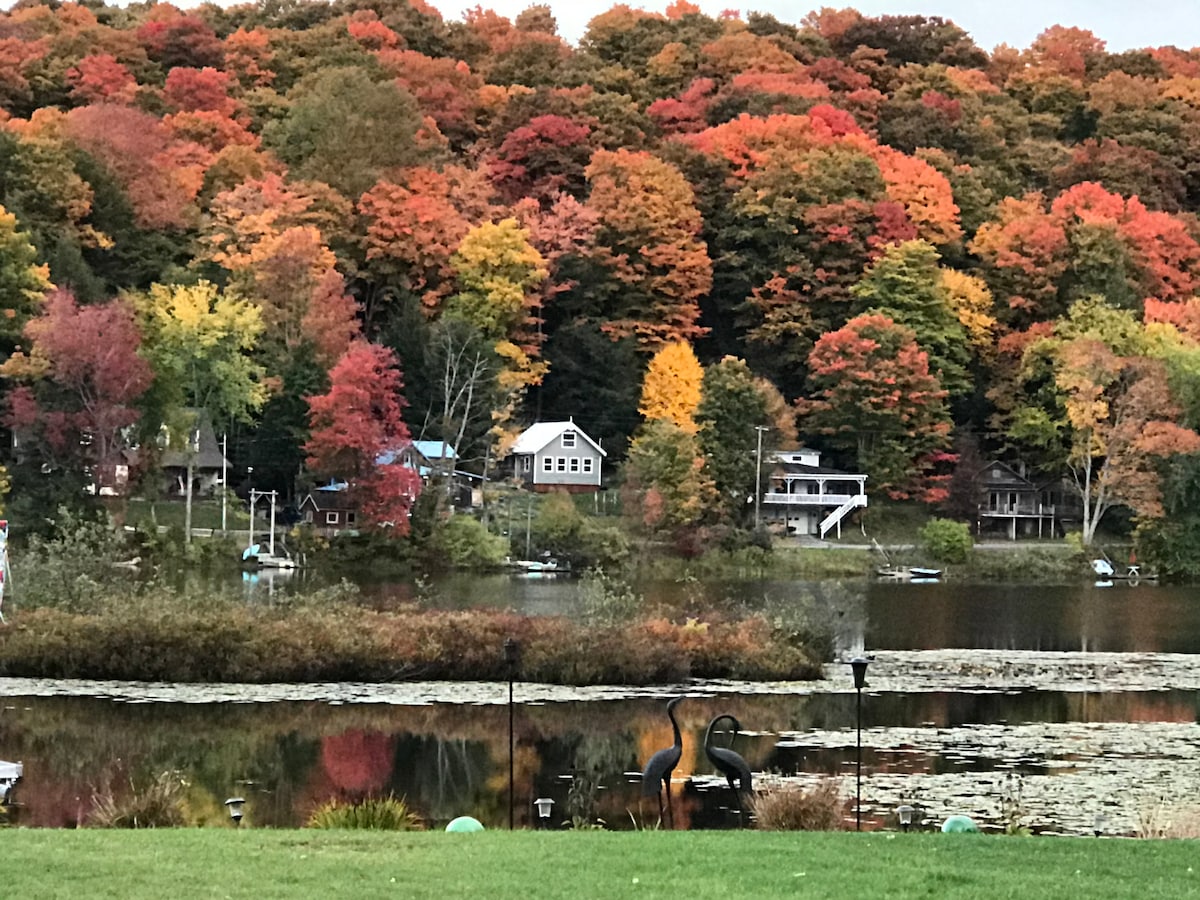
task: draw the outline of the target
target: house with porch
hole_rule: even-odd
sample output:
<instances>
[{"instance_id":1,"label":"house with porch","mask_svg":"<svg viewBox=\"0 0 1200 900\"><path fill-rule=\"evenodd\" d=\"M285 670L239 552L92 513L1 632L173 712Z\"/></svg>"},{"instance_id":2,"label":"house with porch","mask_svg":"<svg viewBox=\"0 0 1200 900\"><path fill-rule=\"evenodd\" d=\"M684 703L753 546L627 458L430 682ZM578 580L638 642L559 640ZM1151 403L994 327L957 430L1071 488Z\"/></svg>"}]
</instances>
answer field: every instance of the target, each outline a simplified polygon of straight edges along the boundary
<instances>
[{"instance_id":1,"label":"house with porch","mask_svg":"<svg viewBox=\"0 0 1200 900\"><path fill-rule=\"evenodd\" d=\"M1003 533L1012 541L1019 537L1046 538L1062 536L1072 523L1077 523L1081 517L1081 505L1078 498L1061 477L1048 479L1030 478L1024 463L1009 464L995 459L982 469L974 478L980 500L977 515L976 530L978 534Z\"/></svg>"},{"instance_id":2,"label":"house with porch","mask_svg":"<svg viewBox=\"0 0 1200 900\"><path fill-rule=\"evenodd\" d=\"M865 489L866 475L848 473L820 465L820 451L802 448L794 450L778 450L764 453L762 478L765 482L761 499L760 514L764 522L784 527L788 534L814 535L824 539L833 531L840 538L842 522L853 510L868 506L868 501Z\"/></svg>"},{"instance_id":3,"label":"house with porch","mask_svg":"<svg viewBox=\"0 0 1200 900\"><path fill-rule=\"evenodd\" d=\"M536 492L563 490L574 493L595 492L600 489L602 476L602 463L607 454L600 445L590 438L572 419L564 422L545 422L532 425L519 435L511 450L514 477L527 489Z\"/></svg>"}]
</instances>

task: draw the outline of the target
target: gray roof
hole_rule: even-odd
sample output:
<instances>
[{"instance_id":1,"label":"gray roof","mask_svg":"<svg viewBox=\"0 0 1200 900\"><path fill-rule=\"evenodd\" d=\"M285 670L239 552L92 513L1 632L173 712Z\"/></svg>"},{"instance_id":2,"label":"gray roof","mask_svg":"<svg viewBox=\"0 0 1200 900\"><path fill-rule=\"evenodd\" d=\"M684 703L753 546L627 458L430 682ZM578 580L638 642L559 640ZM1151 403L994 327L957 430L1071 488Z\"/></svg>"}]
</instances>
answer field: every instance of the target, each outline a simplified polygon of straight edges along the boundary
<instances>
[{"instance_id":1,"label":"gray roof","mask_svg":"<svg viewBox=\"0 0 1200 900\"><path fill-rule=\"evenodd\" d=\"M165 450L161 458L161 468L187 468L190 459L193 470L210 469L220 469L228 463L222 452L208 413L203 410L191 410L196 416L196 424L199 434L198 452L192 454L179 450Z\"/></svg>"}]
</instances>

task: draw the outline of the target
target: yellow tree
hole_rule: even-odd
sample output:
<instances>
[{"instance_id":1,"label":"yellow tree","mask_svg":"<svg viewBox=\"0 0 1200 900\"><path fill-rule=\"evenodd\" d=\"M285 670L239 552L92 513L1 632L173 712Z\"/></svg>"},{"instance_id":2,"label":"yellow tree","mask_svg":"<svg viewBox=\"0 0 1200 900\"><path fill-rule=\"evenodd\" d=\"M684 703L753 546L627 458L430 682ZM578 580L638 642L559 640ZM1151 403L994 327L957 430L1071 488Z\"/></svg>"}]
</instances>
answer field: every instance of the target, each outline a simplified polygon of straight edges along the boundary
<instances>
[{"instance_id":1,"label":"yellow tree","mask_svg":"<svg viewBox=\"0 0 1200 900\"><path fill-rule=\"evenodd\" d=\"M265 372L251 355L264 328L260 308L203 280L194 285L152 285L147 293L131 297L141 320L143 341L140 352L154 370L161 419L175 435L185 435L184 445L188 450L185 523L185 534L190 542L191 525L192 474L198 411L208 411L215 419L228 418L247 420L267 399Z\"/></svg>"},{"instance_id":2,"label":"yellow tree","mask_svg":"<svg viewBox=\"0 0 1200 900\"><path fill-rule=\"evenodd\" d=\"M497 403L492 412L493 431L500 440L501 456L516 434L512 424L517 409L529 387L540 384L548 368L539 357L541 342L540 293L534 290L548 275L545 259L530 243L529 232L514 219L509 218L496 223L486 222L469 230L450 260L459 290L444 303L444 320L466 322L493 348L498 361L496 368ZM466 420L462 417L457 435L441 435L455 440L460 447Z\"/></svg>"},{"instance_id":3,"label":"yellow tree","mask_svg":"<svg viewBox=\"0 0 1200 900\"><path fill-rule=\"evenodd\" d=\"M996 320L993 314L994 299L984 280L953 269L941 269L941 283L948 296L950 305L967 334L970 343L980 351L993 346Z\"/></svg>"},{"instance_id":4,"label":"yellow tree","mask_svg":"<svg viewBox=\"0 0 1200 900\"><path fill-rule=\"evenodd\" d=\"M665 345L652 357L644 377L639 411L649 422L662 420L671 422L687 434L694 435L698 431L694 416L700 403L703 370L690 344L685 342L673 342Z\"/></svg>"}]
</instances>

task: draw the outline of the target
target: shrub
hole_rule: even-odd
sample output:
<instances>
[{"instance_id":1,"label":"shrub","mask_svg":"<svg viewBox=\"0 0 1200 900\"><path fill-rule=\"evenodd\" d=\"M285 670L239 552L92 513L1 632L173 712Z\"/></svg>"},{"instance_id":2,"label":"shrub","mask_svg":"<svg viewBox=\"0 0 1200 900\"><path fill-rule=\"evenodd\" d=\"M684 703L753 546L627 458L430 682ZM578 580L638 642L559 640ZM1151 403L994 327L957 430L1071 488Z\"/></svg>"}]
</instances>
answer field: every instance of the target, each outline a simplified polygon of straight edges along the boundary
<instances>
[{"instance_id":1,"label":"shrub","mask_svg":"<svg viewBox=\"0 0 1200 900\"><path fill-rule=\"evenodd\" d=\"M580 590L585 620L591 623L608 625L633 619L641 609L645 598L633 591L627 580L605 572L601 567L586 571L581 579Z\"/></svg>"},{"instance_id":2,"label":"shrub","mask_svg":"<svg viewBox=\"0 0 1200 900\"><path fill-rule=\"evenodd\" d=\"M170 827L178 827L185 824L186 816L184 801L185 784L176 772L162 772L142 791L131 780L129 795L116 796L111 790L93 794L91 811L87 819L88 826L100 828L123 828L128 829Z\"/></svg>"},{"instance_id":3,"label":"shrub","mask_svg":"<svg viewBox=\"0 0 1200 900\"><path fill-rule=\"evenodd\" d=\"M19 599L22 607L28 609L47 606L76 611L94 610L112 591L114 584L126 579L127 573L112 567L112 563L125 558L127 551L120 536L105 520L85 518L61 506L53 523L54 531L50 537L32 536L25 552L14 559L14 583L20 585Z\"/></svg>"},{"instance_id":4,"label":"shrub","mask_svg":"<svg viewBox=\"0 0 1200 900\"><path fill-rule=\"evenodd\" d=\"M838 780L831 778L821 780L814 788L785 788L758 793L751 802L758 829L776 831L816 831L841 830L843 826L843 806Z\"/></svg>"},{"instance_id":5,"label":"shrub","mask_svg":"<svg viewBox=\"0 0 1200 900\"><path fill-rule=\"evenodd\" d=\"M452 516L437 528L433 536L433 545L449 565L460 568L479 568L499 565L506 555L507 545L503 538L489 533L479 521L470 515L461 514Z\"/></svg>"},{"instance_id":6,"label":"shrub","mask_svg":"<svg viewBox=\"0 0 1200 900\"><path fill-rule=\"evenodd\" d=\"M421 830L423 825L420 819L408 806L405 800L390 795L386 797L369 797L356 801L330 800L312 812L306 824L307 828L322 829L355 829L401 831Z\"/></svg>"},{"instance_id":7,"label":"shrub","mask_svg":"<svg viewBox=\"0 0 1200 900\"><path fill-rule=\"evenodd\" d=\"M947 563L965 563L969 557L974 544L969 528L966 524L946 519L933 518L920 530L920 540L926 552L936 560Z\"/></svg>"}]
</instances>

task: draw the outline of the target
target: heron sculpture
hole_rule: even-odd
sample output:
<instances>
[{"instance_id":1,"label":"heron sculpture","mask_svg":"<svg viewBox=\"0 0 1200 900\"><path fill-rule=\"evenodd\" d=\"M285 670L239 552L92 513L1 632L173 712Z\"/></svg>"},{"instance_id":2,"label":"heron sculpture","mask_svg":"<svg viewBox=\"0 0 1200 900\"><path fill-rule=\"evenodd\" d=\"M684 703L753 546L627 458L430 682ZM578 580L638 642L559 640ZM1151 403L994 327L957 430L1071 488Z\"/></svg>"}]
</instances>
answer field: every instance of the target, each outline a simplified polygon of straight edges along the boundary
<instances>
[{"instance_id":1,"label":"heron sculpture","mask_svg":"<svg viewBox=\"0 0 1200 900\"><path fill-rule=\"evenodd\" d=\"M671 777L682 756L682 736L674 714L675 707L685 698L681 696L668 701L667 714L672 726L674 741L672 746L659 750L652 755L642 772L642 796L657 796L661 822L664 818L662 791L664 785L666 794L666 812L670 822L670 828L674 826L671 798Z\"/></svg>"},{"instance_id":2,"label":"heron sculpture","mask_svg":"<svg viewBox=\"0 0 1200 900\"><path fill-rule=\"evenodd\" d=\"M737 797L740 792L750 793L752 789L752 773L745 759L732 749L712 745L711 740L718 722L728 720L732 726L732 733L734 737L742 730L740 723L736 717L730 714L721 714L711 720L706 731L704 741L704 750L707 757L714 767L725 777L730 790ZM738 806L740 818L743 812L739 801Z\"/></svg>"}]
</instances>

